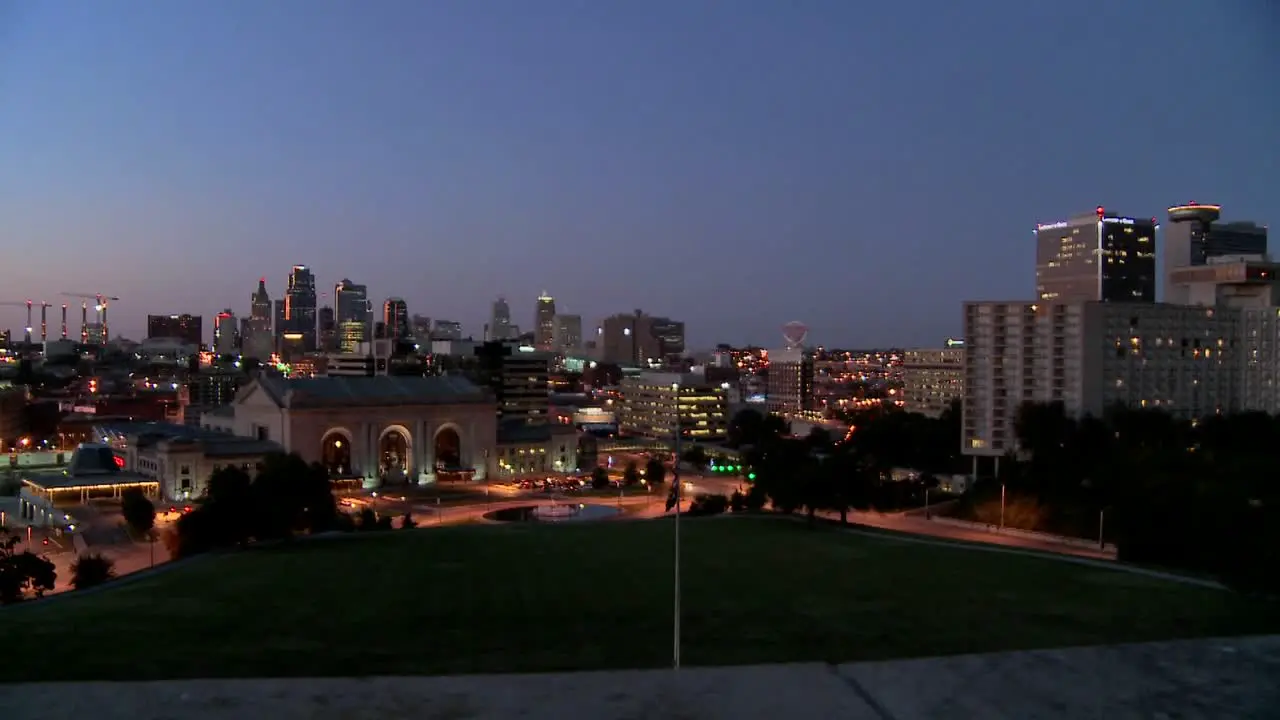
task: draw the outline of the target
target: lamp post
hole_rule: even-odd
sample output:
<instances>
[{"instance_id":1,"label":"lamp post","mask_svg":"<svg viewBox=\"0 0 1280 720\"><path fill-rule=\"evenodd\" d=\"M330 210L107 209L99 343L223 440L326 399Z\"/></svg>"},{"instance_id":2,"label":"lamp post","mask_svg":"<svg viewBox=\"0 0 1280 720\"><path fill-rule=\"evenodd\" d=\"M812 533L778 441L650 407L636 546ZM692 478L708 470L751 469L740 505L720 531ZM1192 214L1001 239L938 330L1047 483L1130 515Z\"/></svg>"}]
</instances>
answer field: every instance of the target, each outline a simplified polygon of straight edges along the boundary
<instances>
[{"instance_id":1,"label":"lamp post","mask_svg":"<svg viewBox=\"0 0 1280 720\"><path fill-rule=\"evenodd\" d=\"M680 537L681 491L679 472L680 444L682 432L680 418L680 383L673 383L672 388L675 395L675 429L674 452L676 459L672 478L675 503L674 536L674 558L673 627L673 669L679 670L680 666L681 634Z\"/></svg>"},{"instance_id":2,"label":"lamp post","mask_svg":"<svg viewBox=\"0 0 1280 720\"><path fill-rule=\"evenodd\" d=\"M1006 489L1006 485L1002 482L1001 491L1000 518L999 530L1002 532L1004 528L1005 522Z\"/></svg>"}]
</instances>

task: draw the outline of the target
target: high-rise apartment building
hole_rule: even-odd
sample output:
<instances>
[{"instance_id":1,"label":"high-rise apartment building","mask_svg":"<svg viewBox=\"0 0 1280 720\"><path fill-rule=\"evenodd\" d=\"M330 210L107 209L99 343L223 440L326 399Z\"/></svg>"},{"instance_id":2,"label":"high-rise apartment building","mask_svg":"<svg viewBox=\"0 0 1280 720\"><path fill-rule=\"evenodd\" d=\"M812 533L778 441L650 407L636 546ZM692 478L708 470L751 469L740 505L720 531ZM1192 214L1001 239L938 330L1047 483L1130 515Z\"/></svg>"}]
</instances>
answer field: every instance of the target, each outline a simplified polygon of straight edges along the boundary
<instances>
[{"instance_id":1,"label":"high-rise apartment building","mask_svg":"<svg viewBox=\"0 0 1280 720\"><path fill-rule=\"evenodd\" d=\"M552 346L555 352L567 355L577 355L582 353L582 320L580 315L557 314L554 319Z\"/></svg>"},{"instance_id":2,"label":"high-rise apartment building","mask_svg":"<svg viewBox=\"0 0 1280 720\"><path fill-rule=\"evenodd\" d=\"M965 353L963 340L948 340L945 347L930 349L915 349L905 351L902 365L904 410L938 418L956 401L963 398L964 364Z\"/></svg>"},{"instance_id":3,"label":"high-rise apartment building","mask_svg":"<svg viewBox=\"0 0 1280 720\"><path fill-rule=\"evenodd\" d=\"M768 375L766 387L766 406L769 412L786 415L808 412L814 409L814 383L815 369L813 353L801 347L790 347L768 352Z\"/></svg>"},{"instance_id":4,"label":"high-rise apartment building","mask_svg":"<svg viewBox=\"0 0 1280 720\"><path fill-rule=\"evenodd\" d=\"M1170 222L1163 230L1163 249L1165 279L1165 300L1172 303L1191 303L1185 288L1172 281L1172 276L1182 268L1200 267L1212 264L1217 260L1241 256L1264 256L1267 252L1267 228L1251 222L1218 223L1222 209L1219 205L1190 204L1170 207L1168 211Z\"/></svg>"},{"instance_id":5,"label":"high-rise apartment building","mask_svg":"<svg viewBox=\"0 0 1280 720\"><path fill-rule=\"evenodd\" d=\"M1043 303L1023 302L972 302L964 304L965 352L962 452L968 455L998 457L1017 449L1016 418L1022 404L1060 402L1070 416L1100 416L1112 405L1159 408L1179 417L1194 418L1240 408L1239 390L1256 338L1245 344L1240 336L1246 318L1241 310L1187 305L1093 302Z\"/></svg>"},{"instance_id":6,"label":"high-rise apartment building","mask_svg":"<svg viewBox=\"0 0 1280 720\"><path fill-rule=\"evenodd\" d=\"M215 316L213 349L216 354L223 355L239 354L238 322L231 309L226 309Z\"/></svg>"},{"instance_id":7,"label":"high-rise apartment building","mask_svg":"<svg viewBox=\"0 0 1280 720\"><path fill-rule=\"evenodd\" d=\"M509 305L503 297L498 297L492 305L490 319L485 337L485 341L501 341L514 338L517 333L511 322L511 317Z\"/></svg>"},{"instance_id":8,"label":"high-rise apartment building","mask_svg":"<svg viewBox=\"0 0 1280 720\"><path fill-rule=\"evenodd\" d=\"M728 383L711 383L704 375L656 372L642 372L637 375L624 377L620 382L621 399L617 415L619 430L626 434L673 443L678 431L683 442L719 442L727 436L728 416Z\"/></svg>"},{"instance_id":9,"label":"high-rise apartment building","mask_svg":"<svg viewBox=\"0 0 1280 720\"><path fill-rule=\"evenodd\" d=\"M384 303L382 320L387 338L398 340L408 338L411 333L409 321L409 315L406 301L398 297L387 298Z\"/></svg>"},{"instance_id":10,"label":"high-rise apartment building","mask_svg":"<svg viewBox=\"0 0 1280 720\"><path fill-rule=\"evenodd\" d=\"M543 351L552 351L554 347L554 342L556 307L554 299L544 291L538 298L536 302L534 325L534 343L536 348Z\"/></svg>"},{"instance_id":11,"label":"high-rise apartment building","mask_svg":"<svg viewBox=\"0 0 1280 720\"><path fill-rule=\"evenodd\" d=\"M339 349L345 353L354 353L361 343L368 341L372 336L372 321L366 286L356 284L345 278L335 285L334 296L338 343Z\"/></svg>"},{"instance_id":12,"label":"high-rise apartment building","mask_svg":"<svg viewBox=\"0 0 1280 720\"><path fill-rule=\"evenodd\" d=\"M1104 301L1109 302L1154 302L1156 285L1155 246L1155 219L1140 219L1115 215L1100 206L1093 213L1058 222L1038 224L1036 228L1036 275L1037 297L1040 301L1053 302Z\"/></svg>"},{"instance_id":13,"label":"high-rise apartment building","mask_svg":"<svg viewBox=\"0 0 1280 720\"><path fill-rule=\"evenodd\" d=\"M276 345L273 330L273 305L265 286L266 278L260 278L258 287L251 297L251 306L248 321L248 331L243 339L242 355L263 361L268 360Z\"/></svg>"},{"instance_id":14,"label":"high-rise apartment building","mask_svg":"<svg viewBox=\"0 0 1280 720\"><path fill-rule=\"evenodd\" d=\"M203 340L202 320L200 316L183 313L170 315L148 315L148 339L169 338L179 339L183 342L200 348Z\"/></svg>"},{"instance_id":15,"label":"high-rise apartment building","mask_svg":"<svg viewBox=\"0 0 1280 720\"><path fill-rule=\"evenodd\" d=\"M295 333L301 336L301 345L305 352L315 351L318 347L317 328L317 298L315 277L308 267L303 265L295 265L290 273L285 298L285 323L286 333Z\"/></svg>"}]
</instances>

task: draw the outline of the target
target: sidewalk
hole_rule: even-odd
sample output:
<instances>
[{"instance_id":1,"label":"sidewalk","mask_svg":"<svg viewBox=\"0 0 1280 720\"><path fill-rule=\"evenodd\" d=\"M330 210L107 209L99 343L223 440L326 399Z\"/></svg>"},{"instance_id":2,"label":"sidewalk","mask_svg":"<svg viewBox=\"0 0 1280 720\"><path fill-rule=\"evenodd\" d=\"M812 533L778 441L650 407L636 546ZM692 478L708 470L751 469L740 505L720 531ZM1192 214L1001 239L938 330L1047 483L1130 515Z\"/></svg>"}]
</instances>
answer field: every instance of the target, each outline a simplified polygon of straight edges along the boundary
<instances>
[{"instance_id":1,"label":"sidewalk","mask_svg":"<svg viewBox=\"0 0 1280 720\"><path fill-rule=\"evenodd\" d=\"M1272 636L992 654L844 665L807 664L740 667L501 676L172 681L148 683L54 683L0 686L0 705L9 719L32 720L91 717L97 720L144 720L179 717L189 720L320 720L354 718L453 720L477 718L665 720L806 720L925 720L933 718L991 720L1106 718L1113 720L1145 718L1275 718L1280 708L1280 636Z\"/></svg>"}]
</instances>

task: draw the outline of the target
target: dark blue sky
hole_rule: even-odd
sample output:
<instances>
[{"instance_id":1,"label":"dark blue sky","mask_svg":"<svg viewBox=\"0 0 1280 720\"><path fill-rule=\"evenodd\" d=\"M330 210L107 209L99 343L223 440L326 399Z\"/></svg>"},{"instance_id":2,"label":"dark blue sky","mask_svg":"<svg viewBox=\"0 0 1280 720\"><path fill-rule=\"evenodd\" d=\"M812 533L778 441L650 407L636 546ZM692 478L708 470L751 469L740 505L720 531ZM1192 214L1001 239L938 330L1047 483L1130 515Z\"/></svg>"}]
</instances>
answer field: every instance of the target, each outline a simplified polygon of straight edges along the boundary
<instances>
[{"instance_id":1,"label":"dark blue sky","mask_svg":"<svg viewBox=\"0 0 1280 720\"><path fill-rule=\"evenodd\" d=\"M494 295L507 295L519 324L530 325L535 295L544 289L587 320L636 308L687 320L691 344L775 342L785 321L804 320L815 343L932 345L959 331L961 300L1029 298L1033 287L1033 225L1101 205L1147 217L1178 201L1221 202L1229 219L1280 219L1280 11L1272 0L857 2L850 0L110 0L9 0L0 5L0 174L1 300L58 299L59 290L118 294L113 327L137 338L146 312L247 312L249 294L262 274L276 296L292 263L309 263L327 287L344 275L368 283L374 296L403 295L414 312L461 320L477 334ZM0 328L23 325L20 311L0 307Z\"/></svg>"}]
</instances>

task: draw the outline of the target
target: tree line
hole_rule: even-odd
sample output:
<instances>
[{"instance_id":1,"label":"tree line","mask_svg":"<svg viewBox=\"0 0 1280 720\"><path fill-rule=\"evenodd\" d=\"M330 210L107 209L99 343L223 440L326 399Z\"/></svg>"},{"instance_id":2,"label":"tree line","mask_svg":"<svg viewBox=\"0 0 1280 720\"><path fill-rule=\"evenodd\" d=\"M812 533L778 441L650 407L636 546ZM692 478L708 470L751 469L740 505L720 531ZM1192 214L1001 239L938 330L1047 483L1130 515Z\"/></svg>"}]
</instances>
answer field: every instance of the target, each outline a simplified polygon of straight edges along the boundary
<instances>
[{"instance_id":1,"label":"tree line","mask_svg":"<svg viewBox=\"0 0 1280 720\"><path fill-rule=\"evenodd\" d=\"M973 503L1006 488L1011 498L1035 503L1040 509L1031 519L1057 521L1067 530L1073 521L1093 528L1097 518L1105 518L1104 534L1116 543L1121 560L1210 573L1243 588L1280 590L1280 418L1259 412L1215 414L1198 420L1181 420L1159 409L1110 408L1099 417L1072 418L1061 403L1027 403L1019 408L1014 427L1020 451L1002 460L997 481L980 484Z\"/></svg>"},{"instance_id":2,"label":"tree line","mask_svg":"<svg viewBox=\"0 0 1280 720\"><path fill-rule=\"evenodd\" d=\"M959 452L959 406L954 405L937 418L903 412L888 405L855 415L853 432L841 438L818 426L802 438L791 435L787 423L780 418L750 410L740 411L729 423L729 444L739 449L749 476L754 478L748 489L729 498L730 510L749 510L769 505L777 511L788 513L804 510L812 522L820 511L837 513L846 524L850 510L895 509L920 503L925 490L935 484L934 475L956 472L962 464ZM917 480L893 482L891 473L894 468L910 468L921 472Z\"/></svg>"},{"instance_id":3,"label":"tree line","mask_svg":"<svg viewBox=\"0 0 1280 720\"><path fill-rule=\"evenodd\" d=\"M992 522L1004 501L1010 506L1006 525L1097 538L1101 530L1118 547L1120 560L1211 574L1244 590L1280 590L1280 419L1263 413L1218 414L1195 421L1180 420L1161 410L1114 408L1099 417L1072 418L1060 403L1028 404L1020 408L1014 427L1020 450L1001 459L997 478L980 480L957 504L957 515ZM791 436L782 420L746 410L731 421L730 434L756 478L744 498L730 498L731 509L770 505L780 512L837 512L845 523L850 510L890 509L916 503L915 489L936 485L935 475L965 472L970 464L960 452L961 416L958 402L936 419L887 407L856 416L848 438L834 438L819 429L804 437ZM890 471L898 467L921 471L918 482L891 482Z\"/></svg>"}]
</instances>

